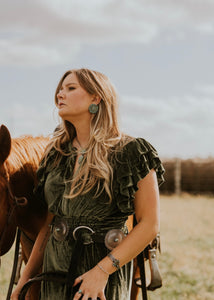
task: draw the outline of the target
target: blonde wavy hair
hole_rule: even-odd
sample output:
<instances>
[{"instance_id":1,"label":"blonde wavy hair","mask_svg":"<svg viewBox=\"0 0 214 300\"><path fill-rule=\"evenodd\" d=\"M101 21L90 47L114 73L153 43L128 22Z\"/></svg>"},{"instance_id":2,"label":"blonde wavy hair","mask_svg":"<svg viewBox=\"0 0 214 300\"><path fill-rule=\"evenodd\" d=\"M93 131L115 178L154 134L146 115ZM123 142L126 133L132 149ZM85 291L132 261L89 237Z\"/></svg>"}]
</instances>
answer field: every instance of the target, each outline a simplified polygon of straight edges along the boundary
<instances>
[{"instance_id":1,"label":"blonde wavy hair","mask_svg":"<svg viewBox=\"0 0 214 300\"><path fill-rule=\"evenodd\" d=\"M80 85L83 89L91 95L96 95L100 97L99 109L97 113L92 115L90 127L90 136L84 159L77 173L71 181L71 186L70 193L65 197L72 199L79 195L88 193L92 188L96 187L95 196L99 196L105 188L110 200L112 199L112 188L113 170L109 160L109 154L118 151L132 138L120 133L117 116L118 115L117 96L115 89L107 76L99 72L83 68L81 69L75 69L67 71L60 80L55 93L55 104L57 105L58 102L57 95L61 88L64 79L70 74L75 74ZM73 141L76 136L76 130L72 123L62 120L62 122L58 127L53 136L45 154L46 157L51 148L55 148L58 152L58 159L62 155L72 155L72 153L64 153L62 145L69 141Z\"/></svg>"}]
</instances>

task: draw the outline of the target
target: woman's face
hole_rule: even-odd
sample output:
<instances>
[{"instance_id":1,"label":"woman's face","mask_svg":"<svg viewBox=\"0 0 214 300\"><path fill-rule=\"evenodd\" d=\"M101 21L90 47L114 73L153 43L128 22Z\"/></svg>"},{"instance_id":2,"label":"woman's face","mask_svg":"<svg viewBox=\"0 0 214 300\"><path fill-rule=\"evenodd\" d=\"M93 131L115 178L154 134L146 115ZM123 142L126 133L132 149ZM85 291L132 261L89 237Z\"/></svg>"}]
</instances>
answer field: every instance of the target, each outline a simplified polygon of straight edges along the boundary
<instances>
[{"instance_id":1,"label":"woman's face","mask_svg":"<svg viewBox=\"0 0 214 300\"><path fill-rule=\"evenodd\" d=\"M59 116L64 120L70 121L71 122L78 118L78 119L83 117L86 118L86 117L90 119L91 115L88 110L89 105L93 103L97 104L95 99L96 97L95 96L88 93L81 87L75 74L71 73L65 78L63 82L60 90L57 95L58 103L57 108L58 106L59 111L58 112Z\"/></svg>"}]
</instances>

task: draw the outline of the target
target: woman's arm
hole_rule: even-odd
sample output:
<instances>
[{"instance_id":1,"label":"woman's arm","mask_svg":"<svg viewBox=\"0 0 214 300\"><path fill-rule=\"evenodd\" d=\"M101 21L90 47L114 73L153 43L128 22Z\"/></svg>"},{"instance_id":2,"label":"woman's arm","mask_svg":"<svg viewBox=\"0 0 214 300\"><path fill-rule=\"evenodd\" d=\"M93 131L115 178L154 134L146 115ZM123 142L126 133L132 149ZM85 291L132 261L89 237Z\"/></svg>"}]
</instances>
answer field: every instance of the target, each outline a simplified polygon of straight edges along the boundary
<instances>
[{"instance_id":1,"label":"woman's arm","mask_svg":"<svg viewBox=\"0 0 214 300\"><path fill-rule=\"evenodd\" d=\"M158 232L160 224L159 209L159 192L156 174L155 170L151 170L147 176L138 182L138 190L135 194L135 199L134 201L136 218L138 223L122 242L115 248L111 252L114 257L120 261L120 267L127 263L134 258L151 242ZM89 299L86 297L92 297L92 299L98 297L102 300L105 300L104 291L108 278L107 272L109 275L117 270L112 264L112 262L109 257L106 257L98 263L102 270L97 266L81 276L83 281L80 287L84 294L82 300ZM79 299L81 295L75 294L74 300ZM76 285L81 281L78 277L75 282Z\"/></svg>"},{"instance_id":2,"label":"woman's arm","mask_svg":"<svg viewBox=\"0 0 214 300\"><path fill-rule=\"evenodd\" d=\"M159 202L159 192L156 174L155 170L151 170L149 174L143 179L138 182L138 190L135 195L134 206L135 204L135 215L138 223L133 229L130 234L126 237L120 245L111 252L115 257L120 260L120 266L124 265L139 254L155 237L159 231L160 227Z\"/></svg>"},{"instance_id":3,"label":"woman's arm","mask_svg":"<svg viewBox=\"0 0 214 300\"><path fill-rule=\"evenodd\" d=\"M42 265L43 261L44 252L50 233L50 228L49 224L50 224L54 216L53 214L48 213L45 222L38 235L32 250L31 254L22 274L16 288L12 294L11 299L14 300L18 300L18 296L24 284L31 278L38 274L39 270Z\"/></svg>"}]
</instances>

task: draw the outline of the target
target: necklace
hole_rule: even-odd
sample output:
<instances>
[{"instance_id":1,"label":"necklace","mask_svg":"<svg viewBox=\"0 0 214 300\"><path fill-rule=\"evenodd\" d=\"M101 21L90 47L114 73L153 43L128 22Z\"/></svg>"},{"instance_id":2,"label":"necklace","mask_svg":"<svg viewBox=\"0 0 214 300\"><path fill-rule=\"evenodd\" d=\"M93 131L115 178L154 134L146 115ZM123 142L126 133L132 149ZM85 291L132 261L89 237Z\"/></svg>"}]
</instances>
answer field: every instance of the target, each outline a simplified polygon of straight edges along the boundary
<instances>
[{"instance_id":1,"label":"necklace","mask_svg":"<svg viewBox=\"0 0 214 300\"><path fill-rule=\"evenodd\" d=\"M78 148L78 153L79 151L80 155L78 159L78 163L81 164L83 160L84 156L86 152L86 151L81 145L76 135L76 140L79 146L80 146L80 151Z\"/></svg>"}]
</instances>

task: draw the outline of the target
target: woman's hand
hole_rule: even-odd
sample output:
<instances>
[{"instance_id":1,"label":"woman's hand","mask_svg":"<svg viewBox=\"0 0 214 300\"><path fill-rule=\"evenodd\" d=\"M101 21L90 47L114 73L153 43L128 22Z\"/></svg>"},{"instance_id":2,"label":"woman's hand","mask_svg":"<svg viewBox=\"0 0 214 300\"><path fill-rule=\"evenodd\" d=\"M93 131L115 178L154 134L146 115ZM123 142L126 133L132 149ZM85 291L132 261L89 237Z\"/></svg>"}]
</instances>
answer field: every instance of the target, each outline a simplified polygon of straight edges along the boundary
<instances>
[{"instance_id":1,"label":"woman's hand","mask_svg":"<svg viewBox=\"0 0 214 300\"><path fill-rule=\"evenodd\" d=\"M45 221L39 233L35 242L29 259L24 269L20 279L17 286L14 290L11 296L11 300L17 300L22 288L27 281L35 276L40 272L40 269L42 265L43 260L44 252L50 233L50 228L49 223L50 225L54 216L54 215L50 213L48 213ZM25 297L27 300L27 296Z\"/></svg>"},{"instance_id":2,"label":"woman's hand","mask_svg":"<svg viewBox=\"0 0 214 300\"><path fill-rule=\"evenodd\" d=\"M13 292L10 299L13 300L18 300L19 295L20 291L21 290L17 290L17 287Z\"/></svg>"},{"instance_id":3,"label":"woman's hand","mask_svg":"<svg viewBox=\"0 0 214 300\"><path fill-rule=\"evenodd\" d=\"M18 300L19 295L23 286L24 286L25 282L21 282L21 279L18 283L18 284L14 290L12 294L10 299L13 300ZM27 299L28 292L25 298Z\"/></svg>"},{"instance_id":4,"label":"woman's hand","mask_svg":"<svg viewBox=\"0 0 214 300\"><path fill-rule=\"evenodd\" d=\"M108 280L108 274L103 271L97 266L94 267L94 268L75 279L74 286L78 284L80 284L79 290L75 295L73 299L73 300L77 300L81 298L81 300L87 300L91 297L91 300L97 300L98 297L101 300L106 300L104 293L105 288Z\"/></svg>"}]
</instances>

